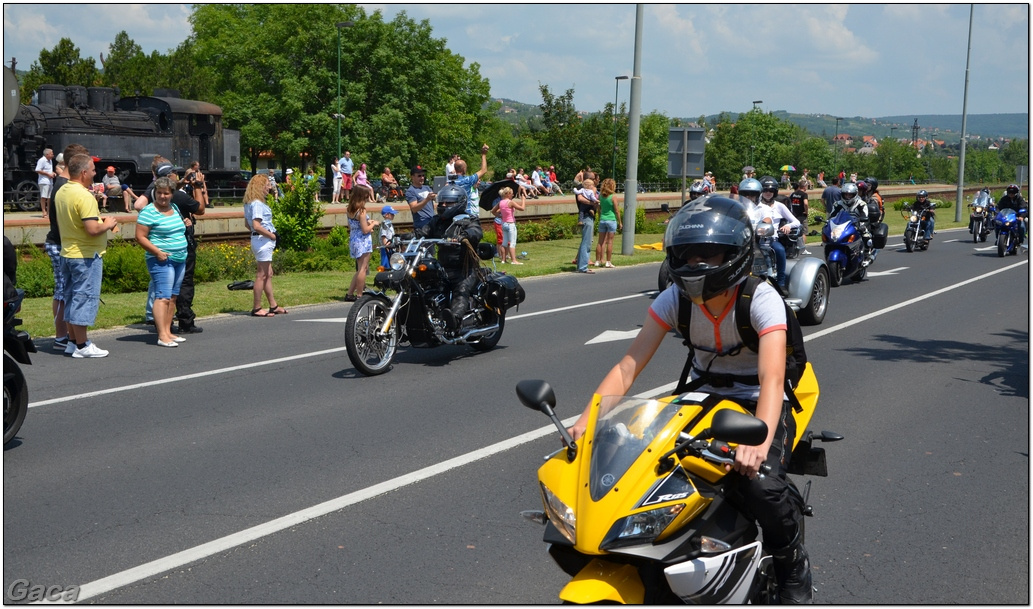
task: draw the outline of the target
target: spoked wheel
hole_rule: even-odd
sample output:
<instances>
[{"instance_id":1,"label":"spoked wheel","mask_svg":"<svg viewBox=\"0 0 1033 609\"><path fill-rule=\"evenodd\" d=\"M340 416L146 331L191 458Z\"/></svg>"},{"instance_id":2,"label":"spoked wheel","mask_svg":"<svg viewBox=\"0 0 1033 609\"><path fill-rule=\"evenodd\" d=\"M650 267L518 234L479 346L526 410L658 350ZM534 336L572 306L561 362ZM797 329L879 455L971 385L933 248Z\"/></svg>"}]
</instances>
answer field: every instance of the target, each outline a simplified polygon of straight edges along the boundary
<instances>
[{"instance_id":1,"label":"spoked wheel","mask_svg":"<svg viewBox=\"0 0 1033 609\"><path fill-rule=\"evenodd\" d=\"M840 262L828 262L829 270L829 280L832 287L837 287L841 285L843 280L843 268Z\"/></svg>"},{"instance_id":2,"label":"spoked wheel","mask_svg":"<svg viewBox=\"0 0 1033 609\"><path fill-rule=\"evenodd\" d=\"M399 333L396 325L392 325L388 332L383 332L382 328L391 305L390 301L384 296L365 294L353 304L347 319L345 331L345 339L348 356L352 363L359 371L368 376L378 375L387 372L397 351Z\"/></svg>"},{"instance_id":3,"label":"spoked wheel","mask_svg":"<svg viewBox=\"0 0 1033 609\"><path fill-rule=\"evenodd\" d=\"M27 384L18 364L14 359L5 353L4 358L4 380L3 384L4 408L4 446L15 437L23 423L27 412L28 402L28 393Z\"/></svg>"},{"instance_id":4,"label":"spoked wheel","mask_svg":"<svg viewBox=\"0 0 1033 609\"><path fill-rule=\"evenodd\" d=\"M503 333L505 325L505 311L497 318L499 328L491 334L484 336L470 344L472 348L480 352L485 352L494 348L498 343ZM484 317L494 316L494 314L489 314Z\"/></svg>"},{"instance_id":5,"label":"spoked wheel","mask_svg":"<svg viewBox=\"0 0 1033 609\"><path fill-rule=\"evenodd\" d=\"M821 324L825 316L827 309L830 290L830 286L828 274L825 269L819 269L815 277L809 301L804 309L800 309L799 316L800 322L805 325L816 325Z\"/></svg>"},{"instance_id":6,"label":"spoked wheel","mask_svg":"<svg viewBox=\"0 0 1033 609\"><path fill-rule=\"evenodd\" d=\"M985 236L982 236L982 221L975 221L973 224L973 243L977 243L979 240L981 235L985 242Z\"/></svg>"},{"instance_id":7,"label":"spoked wheel","mask_svg":"<svg viewBox=\"0 0 1033 609\"><path fill-rule=\"evenodd\" d=\"M15 205L22 211L34 211L40 209L40 191L37 183L29 180L24 180L17 185L13 194Z\"/></svg>"},{"instance_id":8,"label":"spoked wheel","mask_svg":"<svg viewBox=\"0 0 1033 609\"><path fill-rule=\"evenodd\" d=\"M915 245L914 233L911 229L907 229L904 234L904 244L907 252L913 252Z\"/></svg>"}]
</instances>

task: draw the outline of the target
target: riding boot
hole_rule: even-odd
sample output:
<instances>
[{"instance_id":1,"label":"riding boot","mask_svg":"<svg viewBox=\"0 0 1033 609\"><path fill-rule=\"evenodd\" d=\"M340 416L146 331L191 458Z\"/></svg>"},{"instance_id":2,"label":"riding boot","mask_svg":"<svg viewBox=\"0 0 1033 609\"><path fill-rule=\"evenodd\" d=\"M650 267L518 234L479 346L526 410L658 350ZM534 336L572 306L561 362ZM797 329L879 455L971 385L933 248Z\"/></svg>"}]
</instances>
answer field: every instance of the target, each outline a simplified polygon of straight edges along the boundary
<instances>
[{"instance_id":1,"label":"riding boot","mask_svg":"<svg viewBox=\"0 0 1033 609\"><path fill-rule=\"evenodd\" d=\"M771 551L774 569L779 589L780 599L783 604L813 604L812 578L808 554L798 533L794 541L782 549Z\"/></svg>"}]
</instances>

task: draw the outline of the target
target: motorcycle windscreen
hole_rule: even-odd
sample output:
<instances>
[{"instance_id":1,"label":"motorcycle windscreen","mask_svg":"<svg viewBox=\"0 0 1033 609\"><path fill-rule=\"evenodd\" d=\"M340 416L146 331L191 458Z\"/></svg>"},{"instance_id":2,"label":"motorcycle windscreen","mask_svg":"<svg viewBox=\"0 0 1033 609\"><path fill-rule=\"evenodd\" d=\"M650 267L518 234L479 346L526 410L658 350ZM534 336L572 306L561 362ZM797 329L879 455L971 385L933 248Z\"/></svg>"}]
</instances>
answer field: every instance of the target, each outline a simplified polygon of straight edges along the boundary
<instances>
[{"instance_id":1,"label":"motorcycle windscreen","mask_svg":"<svg viewBox=\"0 0 1033 609\"><path fill-rule=\"evenodd\" d=\"M655 400L629 397L603 396L600 411L606 411L612 403L614 405L597 422L591 457L589 483L591 500L598 501L610 491L660 432L679 411L680 406Z\"/></svg>"}]
</instances>

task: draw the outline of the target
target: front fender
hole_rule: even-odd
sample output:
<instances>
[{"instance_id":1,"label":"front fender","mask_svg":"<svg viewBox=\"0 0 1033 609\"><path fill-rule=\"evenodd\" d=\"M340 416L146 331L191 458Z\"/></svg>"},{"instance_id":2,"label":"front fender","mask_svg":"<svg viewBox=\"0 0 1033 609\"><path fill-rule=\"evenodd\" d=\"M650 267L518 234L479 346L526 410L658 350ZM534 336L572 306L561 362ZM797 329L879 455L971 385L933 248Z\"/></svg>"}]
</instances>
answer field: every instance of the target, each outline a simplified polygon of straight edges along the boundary
<instances>
[{"instance_id":1,"label":"front fender","mask_svg":"<svg viewBox=\"0 0 1033 609\"><path fill-rule=\"evenodd\" d=\"M564 601L577 604L597 604L601 603L642 604L646 598L643 584L636 568L627 564L615 564L602 559L593 559L561 590L559 598Z\"/></svg>"},{"instance_id":2,"label":"front fender","mask_svg":"<svg viewBox=\"0 0 1033 609\"><path fill-rule=\"evenodd\" d=\"M792 261L787 261L786 275L787 279L787 297L793 299L799 299L803 306L807 305L812 294L816 277L821 269L826 269L826 275L828 266L823 259L810 256L806 256ZM790 266L790 262L795 263Z\"/></svg>"},{"instance_id":3,"label":"front fender","mask_svg":"<svg viewBox=\"0 0 1033 609\"><path fill-rule=\"evenodd\" d=\"M827 250L826 257L828 262L839 262L844 268L848 265L849 257L845 248L839 247L832 247Z\"/></svg>"}]
</instances>

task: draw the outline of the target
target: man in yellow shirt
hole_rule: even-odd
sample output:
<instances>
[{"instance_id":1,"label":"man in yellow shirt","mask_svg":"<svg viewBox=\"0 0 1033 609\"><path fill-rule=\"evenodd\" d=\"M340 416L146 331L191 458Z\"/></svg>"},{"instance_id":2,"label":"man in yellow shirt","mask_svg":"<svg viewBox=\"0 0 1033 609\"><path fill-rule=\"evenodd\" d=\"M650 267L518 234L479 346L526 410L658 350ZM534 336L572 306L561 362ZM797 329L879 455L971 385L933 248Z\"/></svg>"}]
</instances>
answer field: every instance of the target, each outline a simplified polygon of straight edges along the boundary
<instances>
[{"instance_id":1,"label":"man in yellow shirt","mask_svg":"<svg viewBox=\"0 0 1033 609\"><path fill-rule=\"evenodd\" d=\"M62 239L60 257L61 266L66 278L64 315L69 335L69 344L65 351L75 358L98 358L108 356L108 351L100 349L87 339L87 327L94 323L98 311L102 277L102 256L106 250L108 230L117 232L117 220L110 216L101 220L96 198L89 190L96 172L93 159L87 154L77 154L66 160L70 181L61 189L55 202L58 225Z\"/></svg>"}]
</instances>

